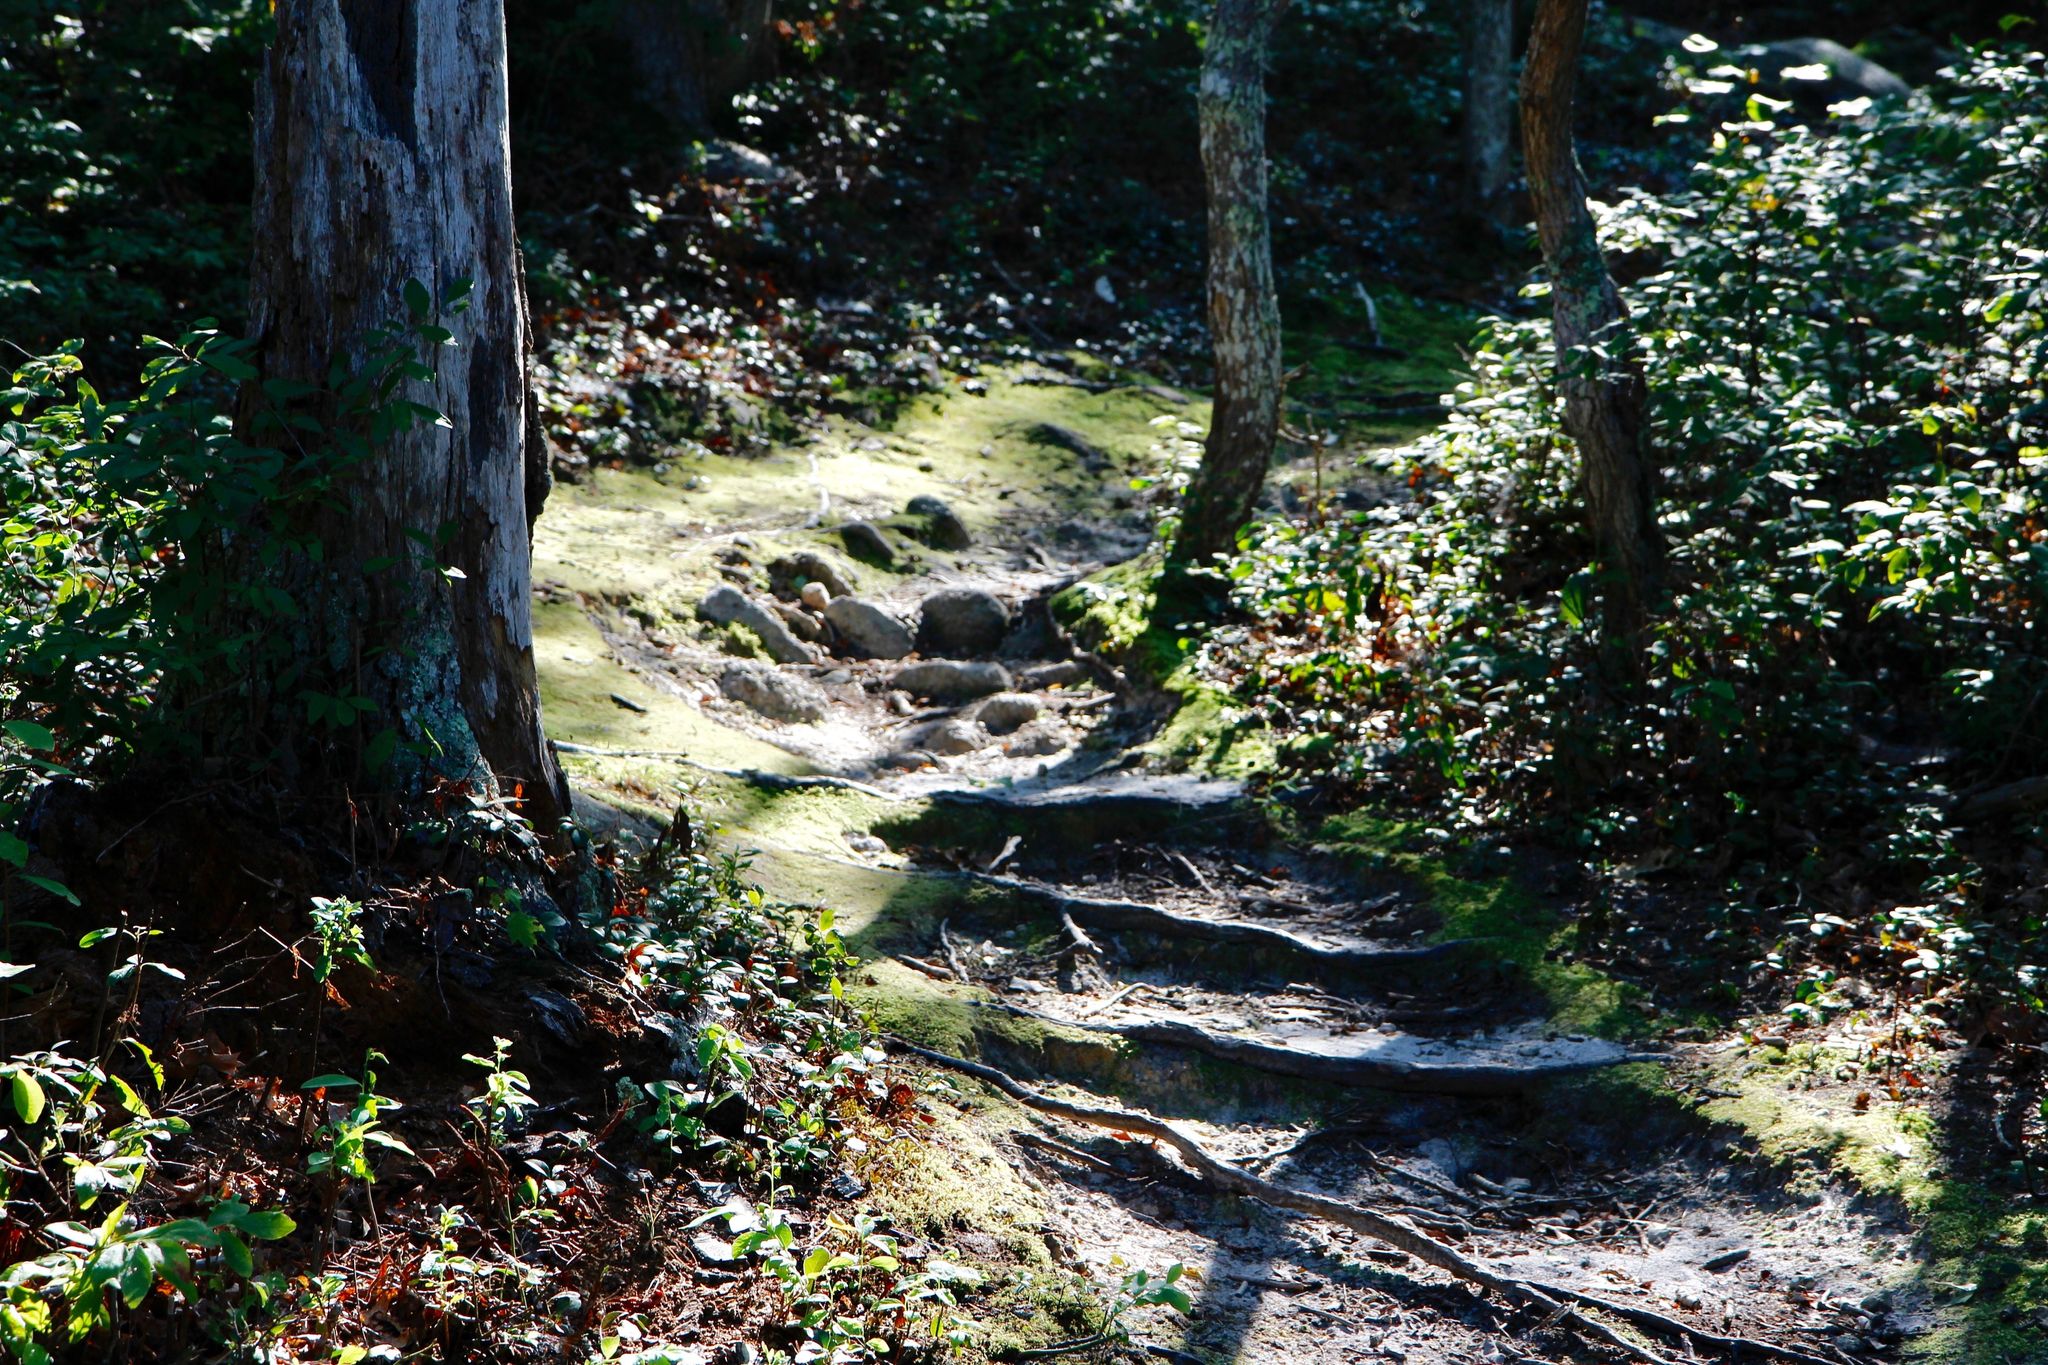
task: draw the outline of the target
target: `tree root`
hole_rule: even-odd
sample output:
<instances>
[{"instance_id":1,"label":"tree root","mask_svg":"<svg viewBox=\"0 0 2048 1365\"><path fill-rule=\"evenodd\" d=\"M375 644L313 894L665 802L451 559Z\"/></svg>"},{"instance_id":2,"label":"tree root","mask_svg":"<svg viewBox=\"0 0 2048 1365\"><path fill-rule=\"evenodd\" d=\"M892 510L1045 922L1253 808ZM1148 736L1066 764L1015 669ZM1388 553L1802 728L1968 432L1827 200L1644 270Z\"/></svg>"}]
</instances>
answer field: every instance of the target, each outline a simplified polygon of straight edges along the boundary
<instances>
[{"instance_id":1,"label":"tree root","mask_svg":"<svg viewBox=\"0 0 2048 1365\"><path fill-rule=\"evenodd\" d=\"M1314 1216L1378 1240L1452 1276L1561 1319L1571 1319L1586 1334L1650 1365L1671 1365L1663 1357L1581 1310L1593 1308L1678 1340L1740 1356L1744 1351L1802 1365L1835 1365L1826 1359L1767 1341L1714 1334L1657 1313L1561 1287L1546 1285L1493 1271L1403 1220L1356 1204L1282 1186L1228 1164L1166 1122L1141 1112L1076 1104L1038 1092L997 1068L926 1049L891 1035L887 1040L898 1050L944 1068L977 1078L1014 1100L1039 1112L1120 1135L1150 1138L1171 1147L1195 1173L1215 1187L1280 1208Z\"/></svg>"},{"instance_id":2,"label":"tree root","mask_svg":"<svg viewBox=\"0 0 2048 1365\"><path fill-rule=\"evenodd\" d=\"M1410 947L1333 948L1320 945L1285 930L1240 920L1218 920L1178 913L1150 903L1072 896L1033 881L984 873L963 874L978 883L1041 901L1053 911L1095 929L1230 944L1285 953L1327 967L1343 970L1427 962L1459 954L1482 940L1463 939Z\"/></svg>"},{"instance_id":3,"label":"tree root","mask_svg":"<svg viewBox=\"0 0 2048 1365\"><path fill-rule=\"evenodd\" d=\"M1108 1035L1127 1043L1147 1043L1176 1047L1269 1074L1290 1076L1340 1086L1462 1097L1497 1097L1521 1093L1558 1079L1631 1062L1668 1060L1661 1055L1617 1051L1604 1056L1545 1063L1519 1064L1510 1062L1437 1064L1364 1055L1348 1056L1297 1050L1283 1044L1221 1033L1178 1019L1115 1024L1070 1020L1003 1002L993 1002L985 1006L1046 1025Z\"/></svg>"}]
</instances>

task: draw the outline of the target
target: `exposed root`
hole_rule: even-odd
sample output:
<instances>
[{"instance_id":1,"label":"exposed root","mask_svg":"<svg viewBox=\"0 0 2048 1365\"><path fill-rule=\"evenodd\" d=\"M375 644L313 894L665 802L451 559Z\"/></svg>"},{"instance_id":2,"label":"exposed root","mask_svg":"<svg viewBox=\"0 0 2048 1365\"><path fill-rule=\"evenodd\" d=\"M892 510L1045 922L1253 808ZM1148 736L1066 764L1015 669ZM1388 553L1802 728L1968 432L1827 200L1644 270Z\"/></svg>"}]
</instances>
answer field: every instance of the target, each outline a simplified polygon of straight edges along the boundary
<instances>
[{"instance_id":1,"label":"exposed root","mask_svg":"<svg viewBox=\"0 0 2048 1365\"><path fill-rule=\"evenodd\" d=\"M1185 1021L1157 1020L1115 1025L1071 1020L1002 1002L985 1005L1047 1025L1109 1035L1123 1042L1173 1046L1269 1074L1290 1076L1340 1086L1463 1097L1500 1097L1524 1092L1555 1080L1630 1062L1667 1060L1660 1055L1614 1051L1602 1055L1532 1063L1495 1062L1439 1064L1424 1060L1366 1055L1338 1055L1299 1050L1280 1043L1216 1032Z\"/></svg>"},{"instance_id":2,"label":"exposed root","mask_svg":"<svg viewBox=\"0 0 2048 1365\"><path fill-rule=\"evenodd\" d=\"M1282 929L1238 920L1218 920L1178 913L1150 903L1072 896L1029 880L985 874L963 873L977 882L1041 901L1054 911L1093 929L1245 946L1296 956L1322 966L1343 970L1426 962L1452 956L1484 940L1458 940L1408 947L1339 948L1322 946Z\"/></svg>"},{"instance_id":3,"label":"exposed root","mask_svg":"<svg viewBox=\"0 0 2048 1365\"><path fill-rule=\"evenodd\" d=\"M1580 1309L1595 1309L1681 1341L1740 1357L1745 1353L1768 1356L1799 1365L1835 1365L1823 1358L1771 1342L1709 1333L1660 1314L1560 1287L1546 1285L1494 1271L1401 1219L1363 1206L1279 1185L1223 1161L1168 1123L1138 1111L1079 1105L1038 1092L997 1068L926 1049L893 1036L889 1040L899 1051L985 1082L1013 1100L1042 1113L1124 1136L1144 1136L1171 1147L1195 1173L1219 1189L1324 1220L1376 1239L1450 1275L1577 1325L1584 1334L1613 1346L1650 1365L1670 1365L1664 1358Z\"/></svg>"}]
</instances>

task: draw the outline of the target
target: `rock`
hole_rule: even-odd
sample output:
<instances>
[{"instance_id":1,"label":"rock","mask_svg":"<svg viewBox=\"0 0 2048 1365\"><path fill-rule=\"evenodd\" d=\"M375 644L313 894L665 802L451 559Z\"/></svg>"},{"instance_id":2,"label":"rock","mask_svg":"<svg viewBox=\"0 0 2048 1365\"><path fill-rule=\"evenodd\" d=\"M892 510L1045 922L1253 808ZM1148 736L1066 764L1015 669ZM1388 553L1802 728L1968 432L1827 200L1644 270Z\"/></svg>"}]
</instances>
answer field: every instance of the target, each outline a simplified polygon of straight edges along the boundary
<instances>
[{"instance_id":1,"label":"rock","mask_svg":"<svg viewBox=\"0 0 2048 1365\"><path fill-rule=\"evenodd\" d=\"M938 548L953 550L964 550L972 545L973 537L963 521L943 500L931 495L918 495L909 501L905 509L910 515L924 519L927 527L926 543Z\"/></svg>"},{"instance_id":2,"label":"rock","mask_svg":"<svg viewBox=\"0 0 2048 1365\"><path fill-rule=\"evenodd\" d=\"M1037 698L1017 692L1001 692L985 698L974 707L971 716L992 734L1005 735L1013 733L1040 716L1043 708Z\"/></svg>"},{"instance_id":3,"label":"rock","mask_svg":"<svg viewBox=\"0 0 2048 1365\"><path fill-rule=\"evenodd\" d=\"M1734 64L1756 69L1764 85L1782 87L1785 94L1804 94L1818 102L1834 102L1856 97L1882 98L1907 96L1913 88L1895 73L1830 39L1809 37L1733 47L1726 52Z\"/></svg>"},{"instance_id":4,"label":"rock","mask_svg":"<svg viewBox=\"0 0 2048 1365\"><path fill-rule=\"evenodd\" d=\"M824 644L827 635L823 622L808 612L783 602L773 602L771 607L797 637L812 644Z\"/></svg>"},{"instance_id":5,"label":"rock","mask_svg":"<svg viewBox=\"0 0 2048 1365\"><path fill-rule=\"evenodd\" d=\"M787 723L812 723L823 719L826 713L826 699L823 693L807 679L758 662L737 662L726 666L720 677L720 689L724 695L771 719Z\"/></svg>"},{"instance_id":6,"label":"rock","mask_svg":"<svg viewBox=\"0 0 2048 1365\"><path fill-rule=\"evenodd\" d=\"M1091 680L1092 674L1086 664L1079 660L1067 660L1033 667L1019 676L1018 685L1024 691L1040 691L1055 687L1069 687Z\"/></svg>"},{"instance_id":7,"label":"rock","mask_svg":"<svg viewBox=\"0 0 2048 1365\"><path fill-rule=\"evenodd\" d=\"M804 550L776 558L767 565L771 580L778 593L797 596L804 585L811 582L821 583L830 597L848 596L853 590L851 579L830 559L817 551Z\"/></svg>"},{"instance_id":8,"label":"rock","mask_svg":"<svg viewBox=\"0 0 2048 1365\"><path fill-rule=\"evenodd\" d=\"M859 597L836 597L825 608L825 617L838 632L841 640L854 652L867 657L897 660L910 653L913 647L913 636L908 626L878 605Z\"/></svg>"},{"instance_id":9,"label":"rock","mask_svg":"<svg viewBox=\"0 0 2048 1365\"><path fill-rule=\"evenodd\" d=\"M1026 433L1026 438L1036 444L1049 445L1066 450L1080 457L1090 469L1098 468L1107 463L1109 457L1103 450L1077 431L1055 423L1043 422L1033 425Z\"/></svg>"},{"instance_id":10,"label":"rock","mask_svg":"<svg viewBox=\"0 0 2048 1365\"><path fill-rule=\"evenodd\" d=\"M961 755L977 751L990 743L990 738L986 730L974 721L956 717L938 721L921 728L910 737L914 743L927 751L943 755Z\"/></svg>"},{"instance_id":11,"label":"rock","mask_svg":"<svg viewBox=\"0 0 2048 1365\"><path fill-rule=\"evenodd\" d=\"M782 619L757 603L733 586L723 585L714 589L698 604L697 613L702 619L716 623L733 623L746 626L756 635L772 658L781 663L810 663L816 660L816 652L794 636Z\"/></svg>"},{"instance_id":12,"label":"rock","mask_svg":"<svg viewBox=\"0 0 2048 1365\"><path fill-rule=\"evenodd\" d=\"M1011 689L1011 679L1007 670L992 662L974 662L937 659L910 664L898 670L891 681L892 686L917 696L952 702L962 702Z\"/></svg>"},{"instance_id":13,"label":"rock","mask_svg":"<svg viewBox=\"0 0 2048 1365\"><path fill-rule=\"evenodd\" d=\"M843 836L849 848L856 852L874 855L884 854L889 851L886 843L881 839L871 834L856 832L848 832Z\"/></svg>"},{"instance_id":14,"label":"rock","mask_svg":"<svg viewBox=\"0 0 2048 1365\"><path fill-rule=\"evenodd\" d=\"M702 145L702 173L706 179L716 182L780 184L789 179L792 174L763 152L743 144L725 139L715 139Z\"/></svg>"},{"instance_id":15,"label":"rock","mask_svg":"<svg viewBox=\"0 0 2048 1365\"><path fill-rule=\"evenodd\" d=\"M999 647L1011 624L1010 609L993 594L982 589L958 588L941 591L923 600L916 647L930 657L961 658L993 653Z\"/></svg>"},{"instance_id":16,"label":"rock","mask_svg":"<svg viewBox=\"0 0 2048 1365\"><path fill-rule=\"evenodd\" d=\"M1035 722L1018 731L1006 747L1010 754L1022 757L1035 757L1052 755L1068 747L1068 742L1057 726L1047 722Z\"/></svg>"},{"instance_id":17,"label":"rock","mask_svg":"<svg viewBox=\"0 0 2048 1365\"><path fill-rule=\"evenodd\" d=\"M803 605L815 611L823 612L834 596L827 584L819 580L811 580L802 584L799 590L799 598Z\"/></svg>"},{"instance_id":18,"label":"rock","mask_svg":"<svg viewBox=\"0 0 2048 1365\"><path fill-rule=\"evenodd\" d=\"M742 1258L735 1253L730 1243L706 1233L699 1233L691 1238L692 1249L702 1261L708 1264L722 1265L738 1263Z\"/></svg>"},{"instance_id":19,"label":"rock","mask_svg":"<svg viewBox=\"0 0 2048 1365\"><path fill-rule=\"evenodd\" d=\"M884 565L892 564L896 557L895 549L879 529L866 521L856 520L845 523L837 529L848 552L858 560Z\"/></svg>"}]
</instances>

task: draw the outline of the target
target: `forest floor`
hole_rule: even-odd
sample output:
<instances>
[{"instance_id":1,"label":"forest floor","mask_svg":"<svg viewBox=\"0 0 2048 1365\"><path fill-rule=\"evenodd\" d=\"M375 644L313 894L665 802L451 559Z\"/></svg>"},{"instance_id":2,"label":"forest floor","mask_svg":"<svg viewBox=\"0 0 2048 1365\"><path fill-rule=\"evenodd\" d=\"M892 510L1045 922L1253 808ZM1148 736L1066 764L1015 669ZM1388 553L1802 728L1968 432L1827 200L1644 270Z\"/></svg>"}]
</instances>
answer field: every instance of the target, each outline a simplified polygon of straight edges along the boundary
<instances>
[{"instance_id":1,"label":"forest floor","mask_svg":"<svg viewBox=\"0 0 2048 1365\"><path fill-rule=\"evenodd\" d=\"M1123 610L1141 582L1151 526L1128 481L1156 469L1157 420L1202 422L1201 401L1073 354L1049 354L907 407L887 429L838 418L754 457L708 455L647 468L597 468L556 490L537 531L538 657L547 721L589 814L630 840L685 800L753 858L752 874L778 903L830 907L861 958L859 998L882 1030L1071 1096L1088 1093L1171 1120L1220 1155L1285 1184L1397 1212L1496 1270L1650 1308L1712 1333L1765 1339L1814 1359L2039 1360L2045 1323L1979 1310L2035 1251L2024 1210L1989 1206L1959 1177L1941 1058L1914 1103L1873 1102L1859 1068L1882 1024L1863 1019L1796 1047L1767 1025L1664 1002L1653 982L1620 979L1574 953L1571 885L1534 856L1478 867L1419 852L1391 822L1279 809L1246 790L1269 753L1220 698L1180 678L1164 691L1077 644L1073 626ZM990 1355L1085 1338L1128 1269L1199 1271L1190 1317L1151 1307L1130 1315L1139 1343L1170 1360L1493 1362L1584 1358L1566 1324L1486 1297L1366 1237L1209 1190L1152 1145L1048 1120L974 1080L930 1073L931 1142L865 1158L868 1199L990 1276L971 1310ZM696 605L721 585L789 608L821 558L863 600L914 628L933 593L973 589L999 598L1010 618L923 696L896 677L905 662L835 656L771 665L754 634L697 620ZM969 533L960 548L937 548L930 502L937 498ZM1280 493L1332 475L1302 463L1275 472ZM852 520L879 529L887 554L842 528Z\"/></svg>"}]
</instances>

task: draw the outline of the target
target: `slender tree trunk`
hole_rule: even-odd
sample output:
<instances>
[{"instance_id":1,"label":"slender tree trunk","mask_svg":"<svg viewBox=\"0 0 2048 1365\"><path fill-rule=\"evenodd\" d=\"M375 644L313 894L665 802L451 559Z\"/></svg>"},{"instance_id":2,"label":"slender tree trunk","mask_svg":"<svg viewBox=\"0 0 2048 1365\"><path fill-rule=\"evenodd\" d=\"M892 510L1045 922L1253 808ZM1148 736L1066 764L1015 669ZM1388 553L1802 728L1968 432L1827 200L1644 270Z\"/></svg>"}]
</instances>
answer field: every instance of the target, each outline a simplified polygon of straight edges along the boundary
<instances>
[{"instance_id":1,"label":"slender tree trunk","mask_svg":"<svg viewBox=\"0 0 2048 1365\"><path fill-rule=\"evenodd\" d=\"M1626 342L1626 310L1600 249L1573 143L1573 96L1588 0L1538 0L1520 90L1524 158L1545 262L1552 289L1554 338L1566 430L1579 449L1585 510L1602 574L1607 627L1618 639L1632 633L1644 620L1663 566L1663 542L1654 511L1654 468L1642 441L1645 379Z\"/></svg>"},{"instance_id":2,"label":"slender tree trunk","mask_svg":"<svg viewBox=\"0 0 2048 1365\"><path fill-rule=\"evenodd\" d=\"M1503 215L1511 171L1510 152L1513 116L1511 76L1514 0L1466 0L1463 18L1463 111L1462 144L1468 207L1481 217L1498 221Z\"/></svg>"},{"instance_id":3,"label":"slender tree trunk","mask_svg":"<svg viewBox=\"0 0 2048 1365\"><path fill-rule=\"evenodd\" d=\"M450 346L436 348L437 379L412 382L401 396L434 407L447 419L371 442L368 455L345 473L337 497L292 530L318 539L320 554L284 556L271 570L299 602L296 651L309 679L336 679L375 705L356 733L395 727L401 748L376 780L412 796L438 775L500 790L523 786L527 813L544 832L568 807L567 785L541 731L532 638L529 532L547 488L545 457L530 404L529 334L511 205L505 43L501 0L277 0L277 36L258 79L252 316L264 377L327 385L332 364L359 365L372 332L407 319L406 283L416 279L436 302L471 280L467 311L439 320L454 333ZM310 731L286 742L287 755L314 796L362 779L331 752L338 736Z\"/></svg>"},{"instance_id":4,"label":"slender tree trunk","mask_svg":"<svg viewBox=\"0 0 2048 1365\"><path fill-rule=\"evenodd\" d=\"M699 133L711 131L734 94L772 69L774 52L772 37L773 0L623 0L617 11L617 31L625 43L642 97L684 128Z\"/></svg>"},{"instance_id":5,"label":"slender tree trunk","mask_svg":"<svg viewBox=\"0 0 2048 1365\"><path fill-rule=\"evenodd\" d=\"M1213 410L1204 456L1188 490L1172 557L1177 564L1197 565L1228 549L1255 507L1277 439L1283 378L1281 328L1270 241L1265 133L1264 67L1271 33L1288 0L1218 0L1204 53L1198 100L1208 219L1208 317L1216 364Z\"/></svg>"}]
</instances>

